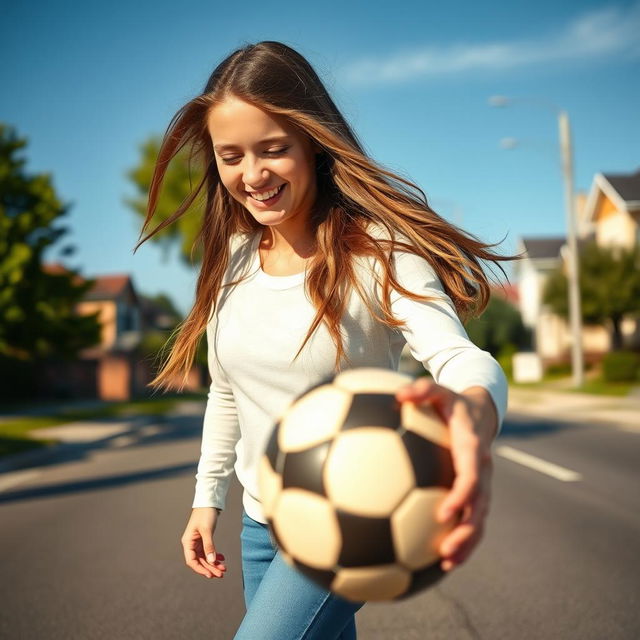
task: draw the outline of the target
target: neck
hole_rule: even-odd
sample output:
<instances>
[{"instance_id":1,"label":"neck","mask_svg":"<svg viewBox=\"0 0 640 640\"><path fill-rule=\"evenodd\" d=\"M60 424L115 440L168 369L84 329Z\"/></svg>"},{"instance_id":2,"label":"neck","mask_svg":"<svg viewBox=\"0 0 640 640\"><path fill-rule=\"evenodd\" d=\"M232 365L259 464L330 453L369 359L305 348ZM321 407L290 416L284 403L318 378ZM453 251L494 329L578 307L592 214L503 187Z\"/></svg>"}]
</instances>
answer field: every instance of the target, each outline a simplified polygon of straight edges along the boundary
<instances>
[{"instance_id":1,"label":"neck","mask_svg":"<svg viewBox=\"0 0 640 640\"><path fill-rule=\"evenodd\" d=\"M275 252L286 255L298 255L301 257L307 257L313 253L315 249L315 239L306 228L301 231L286 230L282 230L267 226L262 232L260 245L262 249Z\"/></svg>"}]
</instances>

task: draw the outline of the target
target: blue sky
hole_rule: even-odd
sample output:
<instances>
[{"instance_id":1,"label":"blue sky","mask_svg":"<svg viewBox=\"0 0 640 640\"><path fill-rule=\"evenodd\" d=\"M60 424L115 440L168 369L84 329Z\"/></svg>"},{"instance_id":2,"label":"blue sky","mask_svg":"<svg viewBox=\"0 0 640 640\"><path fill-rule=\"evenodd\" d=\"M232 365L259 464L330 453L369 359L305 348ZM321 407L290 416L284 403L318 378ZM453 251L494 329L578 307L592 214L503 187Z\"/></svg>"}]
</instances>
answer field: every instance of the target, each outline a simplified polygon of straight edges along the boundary
<instances>
[{"instance_id":1,"label":"blue sky","mask_svg":"<svg viewBox=\"0 0 640 640\"><path fill-rule=\"evenodd\" d=\"M433 209L487 242L501 242L500 252L515 252L518 236L564 234L566 226L555 113L541 105L545 100L569 111L574 139L576 190L588 190L595 173L629 173L640 167L640 3L583 1L491 2L339 2L327 0L314 6L300 2L167 2L163 0L109 3L86 1L7 3L0 26L1 82L0 120L14 126L28 141L28 171L51 173L59 196L72 207L64 223L72 228L66 239L79 248L75 255L60 261L88 275L129 272L141 293L167 292L185 313L192 303L197 273L147 241L133 256L140 221L122 201L134 192L124 173L138 161L138 147L149 135L163 133L176 110L200 91L212 69L232 50L248 42L279 39L299 50L315 66L372 157L415 181L424 189ZM488 106L488 97L497 94L529 99L501 109ZM522 141L516 149L504 150L499 140L510 136ZM46 255L48 260L59 260L55 250Z\"/></svg>"}]
</instances>

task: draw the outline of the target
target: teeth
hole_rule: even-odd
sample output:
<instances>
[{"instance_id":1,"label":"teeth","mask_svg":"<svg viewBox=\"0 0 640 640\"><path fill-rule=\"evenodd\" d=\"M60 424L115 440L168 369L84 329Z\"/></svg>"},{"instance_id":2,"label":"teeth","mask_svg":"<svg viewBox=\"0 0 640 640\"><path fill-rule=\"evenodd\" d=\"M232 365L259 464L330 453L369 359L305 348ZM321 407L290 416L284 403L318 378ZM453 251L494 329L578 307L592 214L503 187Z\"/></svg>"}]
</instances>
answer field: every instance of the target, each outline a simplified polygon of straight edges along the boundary
<instances>
[{"instance_id":1,"label":"teeth","mask_svg":"<svg viewBox=\"0 0 640 640\"><path fill-rule=\"evenodd\" d=\"M278 187L270 191L262 193L252 193L251 196L255 199L261 201L263 201L272 197L278 193L280 189L280 187Z\"/></svg>"}]
</instances>

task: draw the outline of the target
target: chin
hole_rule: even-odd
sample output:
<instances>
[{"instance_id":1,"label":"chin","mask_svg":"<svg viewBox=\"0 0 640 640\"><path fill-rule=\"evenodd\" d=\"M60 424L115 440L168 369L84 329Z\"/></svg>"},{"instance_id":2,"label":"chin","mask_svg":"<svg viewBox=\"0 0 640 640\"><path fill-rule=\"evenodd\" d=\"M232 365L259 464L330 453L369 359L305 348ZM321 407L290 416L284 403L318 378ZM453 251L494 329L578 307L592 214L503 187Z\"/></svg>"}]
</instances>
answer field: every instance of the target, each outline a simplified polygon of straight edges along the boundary
<instances>
[{"instance_id":1,"label":"chin","mask_svg":"<svg viewBox=\"0 0 640 640\"><path fill-rule=\"evenodd\" d=\"M266 225L273 224L279 224L287 218L287 211L277 211L269 210L259 211L249 210L252 216L259 222Z\"/></svg>"}]
</instances>

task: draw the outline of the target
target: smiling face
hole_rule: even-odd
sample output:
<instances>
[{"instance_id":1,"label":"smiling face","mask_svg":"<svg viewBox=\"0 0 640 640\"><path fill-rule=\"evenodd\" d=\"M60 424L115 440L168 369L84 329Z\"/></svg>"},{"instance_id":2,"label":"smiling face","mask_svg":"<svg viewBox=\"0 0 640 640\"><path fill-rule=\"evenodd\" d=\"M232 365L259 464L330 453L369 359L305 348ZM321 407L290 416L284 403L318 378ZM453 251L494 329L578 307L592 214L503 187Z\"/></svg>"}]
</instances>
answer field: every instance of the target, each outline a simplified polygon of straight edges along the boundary
<instances>
[{"instance_id":1,"label":"smiling face","mask_svg":"<svg viewBox=\"0 0 640 640\"><path fill-rule=\"evenodd\" d=\"M232 197L245 207L260 224L292 229L294 236L307 233L309 216L316 194L315 161L315 149L310 140L295 129L283 118L268 113L234 96L230 96L210 109L207 124L214 148L216 162L221 181Z\"/></svg>"}]
</instances>

